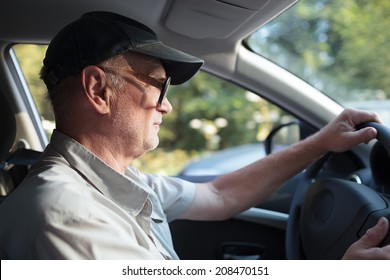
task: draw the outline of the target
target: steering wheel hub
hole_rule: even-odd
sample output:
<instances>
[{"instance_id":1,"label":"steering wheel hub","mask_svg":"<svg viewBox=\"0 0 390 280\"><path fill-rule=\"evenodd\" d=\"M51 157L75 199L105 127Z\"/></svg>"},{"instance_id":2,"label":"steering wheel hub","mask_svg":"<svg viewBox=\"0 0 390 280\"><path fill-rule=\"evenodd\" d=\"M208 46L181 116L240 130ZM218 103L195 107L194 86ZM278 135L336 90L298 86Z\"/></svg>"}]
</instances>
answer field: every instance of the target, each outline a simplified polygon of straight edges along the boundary
<instances>
[{"instance_id":1,"label":"steering wheel hub","mask_svg":"<svg viewBox=\"0 0 390 280\"><path fill-rule=\"evenodd\" d=\"M332 193L326 190L325 190L318 192L318 194L313 198L313 202L312 206L313 210L311 217L312 223L315 225L320 225L325 223L329 218L330 217L333 210L334 205L334 201Z\"/></svg>"}]
</instances>

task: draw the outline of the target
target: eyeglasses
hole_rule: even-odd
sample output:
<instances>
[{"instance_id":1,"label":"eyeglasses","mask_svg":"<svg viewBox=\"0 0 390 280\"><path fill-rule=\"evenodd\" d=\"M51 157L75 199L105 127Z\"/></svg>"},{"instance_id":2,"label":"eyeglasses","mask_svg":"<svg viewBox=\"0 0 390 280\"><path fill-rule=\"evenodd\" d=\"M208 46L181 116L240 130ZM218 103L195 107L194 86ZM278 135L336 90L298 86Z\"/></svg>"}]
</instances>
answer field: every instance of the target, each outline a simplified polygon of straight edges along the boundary
<instances>
[{"instance_id":1,"label":"eyeglasses","mask_svg":"<svg viewBox=\"0 0 390 280\"><path fill-rule=\"evenodd\" d=\"M101 69L106 72L114 72L109 70L112 69L116 69L129 73L139 80L144 83L152 86L161 90L160 93L157 103L158 107L162 106L162 103L165 97L168 90L170 84L171 78L169 75L164 81L156 79L143 73L135 72L128 68L119 67L111 66L97 66Z\"/></svg>"}]
</instances>

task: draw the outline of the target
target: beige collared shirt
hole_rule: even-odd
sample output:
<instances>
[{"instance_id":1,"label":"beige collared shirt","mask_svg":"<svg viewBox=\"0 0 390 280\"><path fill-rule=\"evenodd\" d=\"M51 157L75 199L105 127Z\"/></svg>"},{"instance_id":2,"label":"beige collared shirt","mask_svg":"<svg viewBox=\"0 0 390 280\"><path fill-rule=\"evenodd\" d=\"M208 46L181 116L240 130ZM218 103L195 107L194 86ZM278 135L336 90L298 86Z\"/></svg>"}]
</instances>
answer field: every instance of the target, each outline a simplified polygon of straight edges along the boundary
<instances>
[{"instance_id":1,"label":"beige collared shirt","mask_svg":"<svg viewBox=\"0 0 390 280\"><path fill-rule=\"evenodd\" d=\"M193 183L170 177L144 174L133 168L128 168L122 176L77 142L55 130L51 141L40 160L32 166L30 173L22 183L2 204L0 208L0 257L11 259L178 259L173 247L168 222L178 218L190 205L195 195L195 187Z\"/></svg>"}]
</instances>

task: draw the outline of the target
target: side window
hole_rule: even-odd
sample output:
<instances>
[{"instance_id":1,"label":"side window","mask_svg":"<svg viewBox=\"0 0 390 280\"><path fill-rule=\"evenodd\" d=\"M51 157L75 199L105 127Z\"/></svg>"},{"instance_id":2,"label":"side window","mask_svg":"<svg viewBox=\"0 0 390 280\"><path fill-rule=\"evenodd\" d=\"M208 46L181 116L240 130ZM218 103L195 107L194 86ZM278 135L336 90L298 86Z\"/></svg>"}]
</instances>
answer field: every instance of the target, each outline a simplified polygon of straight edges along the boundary
<instances>
[{"instance_id":1,"label":"side window","mask_svg":"<svg viewBox=\"0 0 390 280\"><path fill-rule=\"evenodd\" d=\"M145 172L158 173L175 176L180 175L184 177L203 175L219 175L247 164L257 159L266 156L262 142L276 124L292 121L292 117L282 110L251 92L204 72L199 72L191 81L179 86L171 86L167 96L173 107L173 111L165 116L159 133L160 143L159 147L133 162L134 166ZM19 44L13 48L18 59L41 117L44 128L49 138L55 126L51 105L46 96L46 88L44 84L39 78L39 73L47 46L39 45L27 45Z\"/></svg>"},{"instance_id":2,"label":"side window","mask_svg":"<svg viewBox=\"0 0 390 280\"><path fill-rule=\"evenodd\" d=\"M160 138L159 148L146 154L133 163L146 172L158 172L194 180L201 176L216 176L237 169L265 156L264 140L275 125L292 121L292 117L281 109L255 94L233 84L204 72L199 72L195 77L183 85L170 87L167 97L173 107L173 111L165 117L159 134Z\"/></svg>"}]
</instances>

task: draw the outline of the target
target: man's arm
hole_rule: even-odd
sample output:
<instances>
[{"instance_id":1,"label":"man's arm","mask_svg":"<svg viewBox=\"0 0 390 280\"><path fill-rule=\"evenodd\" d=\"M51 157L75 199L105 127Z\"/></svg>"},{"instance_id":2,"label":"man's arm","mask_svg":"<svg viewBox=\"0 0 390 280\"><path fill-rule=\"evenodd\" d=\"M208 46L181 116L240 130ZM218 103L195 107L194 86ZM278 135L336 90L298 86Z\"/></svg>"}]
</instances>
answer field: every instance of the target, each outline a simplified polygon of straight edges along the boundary
<instances>
[{"instance_id":1,"label":"man's arm","mask_svg":"<svg viewBox=\"0 0 390 280\"><path fill-rule=\"evenodd\" d=\"M376 137L376 130L373 128L367 128L357 131L356 126L363 122L374 121L379 121L375 113L350 109L347 109L334 120L317 133L310 137L283 150L268 156L250 165L239 170L222 176L207 184L198 184L194 201L182 218L201 220L214 220L225 219L260 203L268 198L282 183L301 171L311 163L319 158L327 152L331 151L336 152L341 152L361 143L367 143Z\"/></svg>"}]
</instances>

